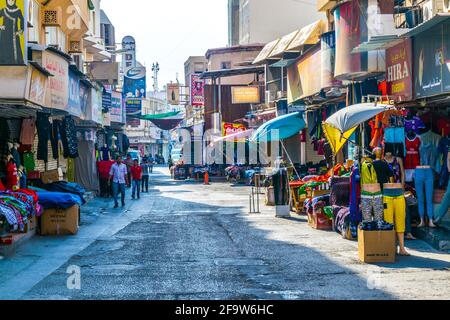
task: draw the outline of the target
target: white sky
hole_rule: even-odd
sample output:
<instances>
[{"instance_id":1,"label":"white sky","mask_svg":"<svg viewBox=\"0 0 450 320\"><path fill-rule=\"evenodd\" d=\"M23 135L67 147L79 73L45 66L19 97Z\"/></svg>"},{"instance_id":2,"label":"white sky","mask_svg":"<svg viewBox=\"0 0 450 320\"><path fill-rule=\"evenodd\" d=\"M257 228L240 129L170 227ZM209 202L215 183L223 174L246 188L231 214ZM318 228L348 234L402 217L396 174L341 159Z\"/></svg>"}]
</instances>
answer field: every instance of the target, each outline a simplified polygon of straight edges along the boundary
<instances>
[{"instance_id":1,"label":"white sky","mask_svg":"<svg viewBox=\"0 0 450 320\"><path fill-rule=\"evenodd\" d=\"M151 70L152 63L159 62L161 70L159 74L159 89L162 90L164 85L176 79L176 75L178 71L180 83L184 83L184 63L189 56L204 55L209 48L226 46L228 38L227 11L227 0L128 0L124 1L116 0L101 0L101 6L115 27L116 31L116 42L120 42L124 36L131 35L136 39L137 51L137 60L147 67L147 84L148 90L152 90L153 82Z\"/></svg>"}]
</instances>

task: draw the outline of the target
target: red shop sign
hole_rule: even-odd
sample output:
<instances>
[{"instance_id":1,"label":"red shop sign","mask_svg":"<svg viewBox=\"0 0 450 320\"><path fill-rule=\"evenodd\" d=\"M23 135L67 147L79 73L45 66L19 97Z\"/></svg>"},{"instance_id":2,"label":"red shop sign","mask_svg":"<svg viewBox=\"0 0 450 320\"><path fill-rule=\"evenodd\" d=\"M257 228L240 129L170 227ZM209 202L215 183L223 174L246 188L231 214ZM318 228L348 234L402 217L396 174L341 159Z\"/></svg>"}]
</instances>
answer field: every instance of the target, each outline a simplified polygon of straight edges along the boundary
<instances>
[{"instance_id":1,"label":"red shop sign","mask_svg":"<svg viewBox=\"0 0 450 320\"><path fill-rule=\"evenodd\" d=\"M387 92L396 102L404 101L408 101L413 99L412 80L412 47L411 40L408 39L395 46L386 50L386 70Z\"/></svg>"}]
</instances>

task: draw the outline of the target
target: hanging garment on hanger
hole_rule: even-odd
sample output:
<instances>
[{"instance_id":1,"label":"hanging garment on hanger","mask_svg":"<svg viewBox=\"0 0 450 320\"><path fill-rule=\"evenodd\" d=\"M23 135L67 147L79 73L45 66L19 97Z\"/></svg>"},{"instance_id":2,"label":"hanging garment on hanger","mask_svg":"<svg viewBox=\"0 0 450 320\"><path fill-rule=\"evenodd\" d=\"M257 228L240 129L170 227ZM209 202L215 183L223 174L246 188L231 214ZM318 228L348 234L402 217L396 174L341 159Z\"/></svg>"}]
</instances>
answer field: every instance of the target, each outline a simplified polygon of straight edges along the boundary
<instances>
[{"instance_id":1,"label":"hanging garment on hanger","mask_svg":"<svg viewBox=\"0 0 450 320\"><path fill-rule=\"evenodd\" d=\"M406 140L406 148L407 152L405 160L405 169L408 170L413 170L420 166L420 155L419 151L421 146L421 141L419 136L417 136L412 140L407 137Z\"/></svg>"},{"instance_id":2,"label":"hanging garment on hanger","mask_svg":"<svg viewBox=\"0 0 450 320\"><path fill-rule=\"evenodd\" d=\"M20 137L20 141L22 145L33 145L34 143L35 136L36 132L36 124L35 120L30 118L31 119L24 119L22 122L22 127Z\"/></svg>"}]
</instances>

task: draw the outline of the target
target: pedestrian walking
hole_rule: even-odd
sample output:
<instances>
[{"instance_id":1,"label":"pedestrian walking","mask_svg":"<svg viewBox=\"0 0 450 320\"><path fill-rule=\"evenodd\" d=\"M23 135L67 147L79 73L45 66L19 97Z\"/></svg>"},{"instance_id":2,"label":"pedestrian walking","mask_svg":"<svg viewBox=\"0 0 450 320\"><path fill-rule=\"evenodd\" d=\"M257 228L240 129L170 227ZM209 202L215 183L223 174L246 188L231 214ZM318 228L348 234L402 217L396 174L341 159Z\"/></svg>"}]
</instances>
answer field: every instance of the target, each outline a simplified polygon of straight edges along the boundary
<instances>
[{"instance_id":1,"label":"pedestrian walking","mask_svg":"<svg viewBox=\"0 0 450 320\"><path fill-rule=\"evenodd\" d=\"M152 175L153 172L154 162L155 161L152 155L150 154L149 158L148 156L149 171Z\"/></svg>"},{"instance_id":2,"label":"pedestrian walking","mask_svg":"<svg viewBox=\"0 0 450 320\"><path fill-rule=\"evenodd\" d=\"M131 183L132 179L131 174L131 167L133 166L134 162L129 154L126 159L125 163L127 167L127 174L128 178L127 187L130 188L131 188Z\"/></svg>"},{"instance_id":3,"label":"pedestrian walking","mask_svg":"<svg viewBox=\"0 0 450 320\"><path fill-rule=\"evenodd\" d=\"M142 180L142 168L139 164L138 160L134 160L133 166L130 168L132 179L132 200L136 199L135 195L137 195L137 199L140 199L140 191Z\"/></svg>"},{"instance_id":4,"label":"pedestrian walking","mask_svg":"<svg viewBox=\"0 0 450 320\"><path fill-rule=\"evenodd\" d=\"M142 186L141 191L144 192L148 193L149 187L149 183L150 165L148 159L145 159L142 165L141 164L142 170Z\"/></svg>"},{"instance_id":5,"label":"pedestrian walking","mask_svg":"<svg viewBox=\"0 0 450 320\"><path fill-rule=\"evenodd\" d=\"M109 182L110 184L112 179L113 196L115 205L114 208L118 208L118 198L119 192L121 195L121 203L123 208L125 205L125 193L126 185L128 184L127 167L126 165L122 163L122 157L119 155L116 159L116 163L112 165L109 175Z\"/></svg>"}]
</instances>

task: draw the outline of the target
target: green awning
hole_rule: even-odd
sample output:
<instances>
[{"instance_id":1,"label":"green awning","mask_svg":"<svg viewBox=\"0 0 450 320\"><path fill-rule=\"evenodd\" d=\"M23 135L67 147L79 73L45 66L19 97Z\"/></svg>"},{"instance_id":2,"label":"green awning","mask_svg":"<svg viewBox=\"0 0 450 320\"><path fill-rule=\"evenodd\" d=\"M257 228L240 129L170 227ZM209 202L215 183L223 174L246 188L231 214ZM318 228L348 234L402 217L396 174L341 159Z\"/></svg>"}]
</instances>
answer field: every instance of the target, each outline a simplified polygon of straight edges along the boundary
<instances>
[{"instance_id":1,"label":"green awning","mask_svg":"<svg viewBox=\"0 0 450 320\"><path fill-rule=\"evenodd\" d=\"M180 114L180 112L171 112L169 113L160 114L150 115L146 115L136 116L136 118L138 118L141 120L147 120L147 121L160 119L164 119L174 117Z\"/></svg>"}]
</instances>

